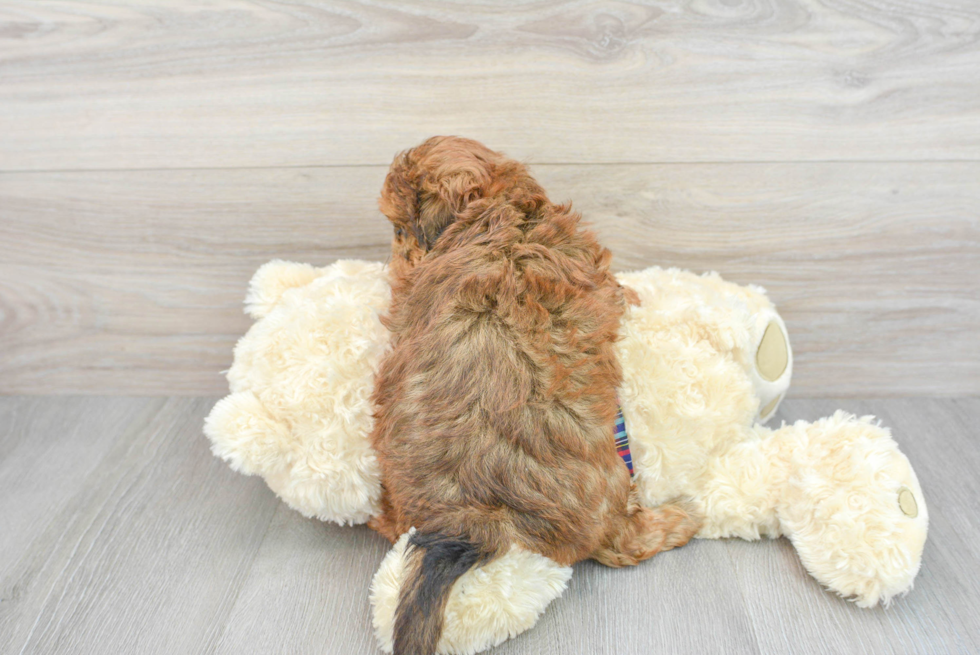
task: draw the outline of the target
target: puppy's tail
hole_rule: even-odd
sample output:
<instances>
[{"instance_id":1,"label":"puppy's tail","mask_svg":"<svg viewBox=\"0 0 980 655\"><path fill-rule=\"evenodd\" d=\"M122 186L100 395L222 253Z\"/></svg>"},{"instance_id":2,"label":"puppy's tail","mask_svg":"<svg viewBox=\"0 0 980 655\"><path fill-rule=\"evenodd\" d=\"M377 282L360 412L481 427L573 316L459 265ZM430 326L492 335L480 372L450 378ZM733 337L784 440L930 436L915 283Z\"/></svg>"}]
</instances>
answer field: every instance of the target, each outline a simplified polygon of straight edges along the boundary
<instances>
[{"instance_id":1,"label":"puppy's tail","mask_svg":"<svg viewBox=\"0 0 980 655\"><path fill-rule=\"evenodd\" d=\"M437 534L422 534L416 531L409 539L406 551L406 563L407 575L400 591L395 620L393 655L434 655L443 630L444 610L454 582L483 558L478 548L465 540L452 538Z\"/></svg>"}]
</instances>

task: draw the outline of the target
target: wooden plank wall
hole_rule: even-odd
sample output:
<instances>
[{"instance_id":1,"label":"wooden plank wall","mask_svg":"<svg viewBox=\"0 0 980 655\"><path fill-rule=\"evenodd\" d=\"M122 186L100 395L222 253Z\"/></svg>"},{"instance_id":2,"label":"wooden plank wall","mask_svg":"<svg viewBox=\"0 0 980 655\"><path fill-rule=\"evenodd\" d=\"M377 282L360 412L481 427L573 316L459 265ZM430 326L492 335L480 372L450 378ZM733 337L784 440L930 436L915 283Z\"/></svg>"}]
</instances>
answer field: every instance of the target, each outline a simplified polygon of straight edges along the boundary
<instances>
[{"instance_id":1,"label":"wooden plank wall","mask_svg":"<svg viewBox=\"0 0 980 655\"><path fill-rule=\"evenodd\" d=\"M275 257L325 264L341 257L385 258L389 229L374 204L390 156L434 133L469 135L528 162L555 199L571 199L615 251L617 269L654 265L717 270L733 281L765 285L785 315L798 358L793 393L798 396L977 395L980 389L980 6L973 0L891 1L792 0L492 3L215 0L183 3L4 0L0 2L0 393L221 394L234 340L249 326L240 308L246 283L258 264Z\"/></svg>"}]
</instances>

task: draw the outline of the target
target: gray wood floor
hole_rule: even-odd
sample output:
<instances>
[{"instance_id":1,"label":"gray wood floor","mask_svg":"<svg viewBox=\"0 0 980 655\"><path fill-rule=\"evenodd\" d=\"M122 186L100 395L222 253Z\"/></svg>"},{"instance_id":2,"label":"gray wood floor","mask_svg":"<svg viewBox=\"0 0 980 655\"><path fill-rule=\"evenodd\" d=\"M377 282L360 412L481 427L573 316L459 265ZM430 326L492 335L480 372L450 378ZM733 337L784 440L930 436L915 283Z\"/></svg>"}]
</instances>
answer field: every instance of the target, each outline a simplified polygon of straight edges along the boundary
<instances>
[{"instance_id":1,"label":"gray wood floor","mask_svg":"<svg viewBox=\"0 0 980 655\"><path fill-rule=\"evenodd\" d=\"M364 527L344 528L306 519L282 505L259 479L239 476L210 454L200 426L214 398L68 397L0 397L0 653L377 653L369 616L368 586L388 544ZM968 653L980 651L980 531L977 433L980 399L960 399L787 400L776 420L815 419L837 408L878 415L888 424L915 467L929 503L932 526L915 590L888 609L861 610L823 591L803 570L788 542L699 541L631 569L611 570L592 563L579 564L565 596L555 601L535 628L493 651L500 654L729 653Z\"/></svg>"}]
</instances>

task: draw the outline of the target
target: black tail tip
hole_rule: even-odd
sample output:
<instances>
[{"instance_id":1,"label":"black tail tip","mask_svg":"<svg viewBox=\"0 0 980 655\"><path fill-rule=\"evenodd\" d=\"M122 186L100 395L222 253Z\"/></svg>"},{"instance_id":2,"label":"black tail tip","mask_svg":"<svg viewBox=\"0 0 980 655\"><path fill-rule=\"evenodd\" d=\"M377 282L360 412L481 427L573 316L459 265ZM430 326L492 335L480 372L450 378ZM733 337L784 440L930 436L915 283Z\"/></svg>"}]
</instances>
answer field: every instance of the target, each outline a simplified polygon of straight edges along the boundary
<instances>
[{"instance_id":1,"label":"black tail tip","mask_svg":"<svg viewBox=\"0 0 980 655\"><path fill-rule=\"evenodd\" d=\"M400 593L394 628L394 655L434 655L442 633L445 607L450 592L456 580L483 559L480 550L468 540L437 534L425 534L417 531L410 536L406 550L406 559L409 570Z\"/></svg>"}]
</instances>

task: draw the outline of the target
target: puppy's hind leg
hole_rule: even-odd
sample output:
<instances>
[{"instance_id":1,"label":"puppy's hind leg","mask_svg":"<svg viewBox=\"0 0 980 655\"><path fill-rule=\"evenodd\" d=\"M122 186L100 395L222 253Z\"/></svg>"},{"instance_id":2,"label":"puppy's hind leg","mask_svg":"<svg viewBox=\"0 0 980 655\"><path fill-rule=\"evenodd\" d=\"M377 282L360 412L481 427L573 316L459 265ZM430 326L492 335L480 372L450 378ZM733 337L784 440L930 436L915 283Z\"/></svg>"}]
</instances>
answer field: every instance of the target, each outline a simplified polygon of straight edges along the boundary
<instances>
[{"instance_id":1,"label":"puppy's hind leg","mask_svg":"<svg viewBox=\"0 0 980 655\"><path fill-rule=\"evenodd\" d=\"M628 514L616 521L618 531L614 530L609 536L603 546L592 554L592 558L607 566L618 567L634 565L660 552L685 545L698 531L702 524L702 518L692 503L681 501L676 501L661 505L655 508L646 508L631 504Z\"/></svg>"}]
</instances>

